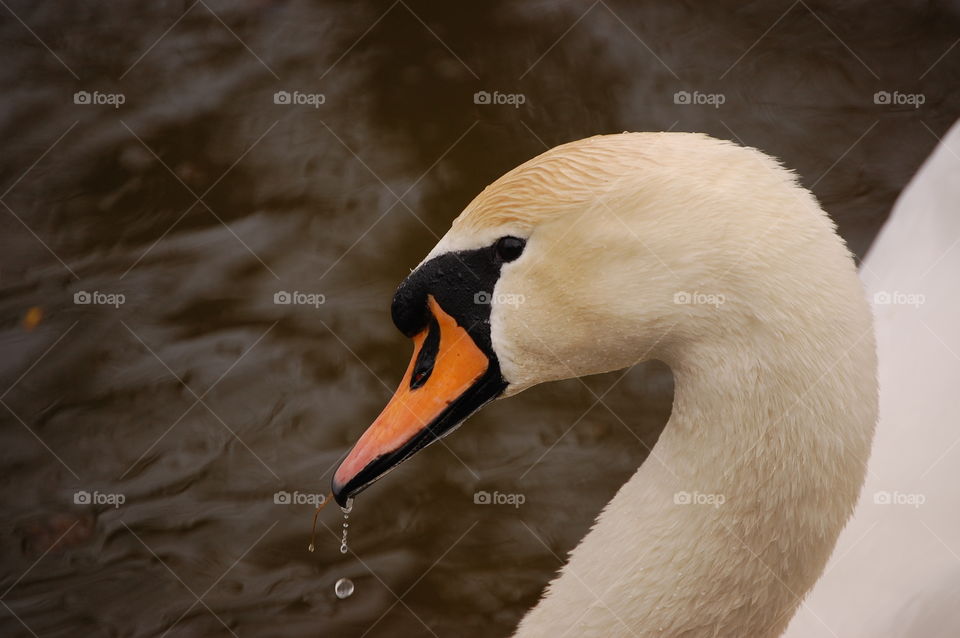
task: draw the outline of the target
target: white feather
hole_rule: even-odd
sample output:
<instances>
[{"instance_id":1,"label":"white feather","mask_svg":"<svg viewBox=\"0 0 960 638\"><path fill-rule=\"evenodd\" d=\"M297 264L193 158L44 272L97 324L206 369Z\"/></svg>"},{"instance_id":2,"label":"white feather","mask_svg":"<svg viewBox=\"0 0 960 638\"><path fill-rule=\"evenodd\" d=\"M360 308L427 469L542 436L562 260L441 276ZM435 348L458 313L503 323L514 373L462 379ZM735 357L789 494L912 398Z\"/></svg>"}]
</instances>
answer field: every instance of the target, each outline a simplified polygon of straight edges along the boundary
<instances>
[{"instance_id":1,"label":"white feather","mask_svg":"<svg viewBox=\"0 0 960 638\"><path fill-rule=\"evenodd\" d=\"M494 295L490 332L511 394L538 383L622 368L652 357L665 361L675 373L676 394L672 416L650 457L607 506L538 605L522 620L517 637L610 636L761 637L779 635L821 572L861 489L877 412L876 365L871 313L851 257L829 218L789 172L763 153L701 135L637 133L597 137L558 147L506 174L471 203L431 254L481 246L504 234L529 237L523 257L504 267ZM706 495L705 504L683 504L684 495ZM683 293L702 302L683 304Z\"/></svg>"}]
</instances>

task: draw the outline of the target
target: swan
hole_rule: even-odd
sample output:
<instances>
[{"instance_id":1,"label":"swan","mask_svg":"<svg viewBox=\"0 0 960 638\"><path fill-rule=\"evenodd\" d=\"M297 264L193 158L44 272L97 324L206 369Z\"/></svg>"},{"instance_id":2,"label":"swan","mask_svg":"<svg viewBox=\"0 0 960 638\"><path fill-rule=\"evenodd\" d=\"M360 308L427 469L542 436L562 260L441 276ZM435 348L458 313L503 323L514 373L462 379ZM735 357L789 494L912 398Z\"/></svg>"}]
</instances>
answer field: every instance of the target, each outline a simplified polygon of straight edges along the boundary
<instances>
[{"instance_id":1,"label":"swan","mask_svg":"<svg viewBox=\"0 0 960 638\"><path fill-rule=\"evenodd\" d=\"M960 455L956 392L960 371L960 331L956 330L960 307L956 280L960 267L960 219L956 209L960 196L960 125L956 123L903 192L861 267L861 277L874 304L879 358L880 416L864 489L853 516L841 536L825 572L784 634L789 638L872 638L891 637L956 638L960 633L960 480L957 468Z\"/></svg>"},{"instance_id":2,"label":"swan","mask_svg":"<svg viewBox=\"0 0 960 638\"><path fill-rule=\"evenodd\" d=\"M397 289L390 309L395 326L413 341L414 354L394 396L339 465L332 479L332 493L341 506L417 451L450 433L483 404L541 383L621 369L652 358L667 363L675 376L672 415L648 458L605 507L535 607L522 619L515 635L521 638L656 636L763 638L780 635L822 570L861 491L877 415L876 357L871 312L849 251L815 198L778 162L759 151L694 133L626 133L593 137L558 146L504 174L470 202L445 235Z\"/></svg>"}]
</instances>

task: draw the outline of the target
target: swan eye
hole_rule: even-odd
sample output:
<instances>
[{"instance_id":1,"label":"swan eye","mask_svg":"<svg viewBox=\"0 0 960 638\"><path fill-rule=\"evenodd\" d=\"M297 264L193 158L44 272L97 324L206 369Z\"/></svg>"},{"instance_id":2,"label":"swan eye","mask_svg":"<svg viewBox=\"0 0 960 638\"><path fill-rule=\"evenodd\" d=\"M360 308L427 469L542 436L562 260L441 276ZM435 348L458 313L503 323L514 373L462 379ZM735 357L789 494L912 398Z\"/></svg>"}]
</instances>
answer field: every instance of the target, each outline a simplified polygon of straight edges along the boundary
<instances>
[{"instance_id":1,"label":"swan eye","mask_svg":"<svg viewBox=\"0 0 960 638\"><path fill-rule=\"evenodd\" d=\"M523 252L525 245L525 240L511 236L507 236L499 239L495 245L496 254L503 262L510 262L518 258Z\"/></svg>"}]
</instances>

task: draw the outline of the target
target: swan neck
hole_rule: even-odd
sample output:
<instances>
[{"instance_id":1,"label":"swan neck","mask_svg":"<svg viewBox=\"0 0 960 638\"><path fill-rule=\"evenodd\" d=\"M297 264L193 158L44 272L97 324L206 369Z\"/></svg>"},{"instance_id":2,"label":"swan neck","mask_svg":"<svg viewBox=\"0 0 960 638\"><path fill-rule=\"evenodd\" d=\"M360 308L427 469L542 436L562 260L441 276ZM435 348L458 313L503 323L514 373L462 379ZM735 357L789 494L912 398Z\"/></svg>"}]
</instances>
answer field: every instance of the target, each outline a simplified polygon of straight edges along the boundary
<instances>
[{"instance_id":1,"label":"swan neck","mask_svg":"<svg viewBox=\"0 0 960 638\"><path fill-rule=\"evenodd\" d=\"M815 583L855 502L863 480L876 411L875 361L869 315L861 314L858 321L803 330L754 329L724 340L685 343L685 350L664 356L675 375L675 399L670 420L644 464L608 504L543 601L525 619L517 636L539 636L555 617L574 623L560 608L595 605L578 621L578 635L690 636L773 638L783 631L807 590Z\"/></svg>"}]
</instances>

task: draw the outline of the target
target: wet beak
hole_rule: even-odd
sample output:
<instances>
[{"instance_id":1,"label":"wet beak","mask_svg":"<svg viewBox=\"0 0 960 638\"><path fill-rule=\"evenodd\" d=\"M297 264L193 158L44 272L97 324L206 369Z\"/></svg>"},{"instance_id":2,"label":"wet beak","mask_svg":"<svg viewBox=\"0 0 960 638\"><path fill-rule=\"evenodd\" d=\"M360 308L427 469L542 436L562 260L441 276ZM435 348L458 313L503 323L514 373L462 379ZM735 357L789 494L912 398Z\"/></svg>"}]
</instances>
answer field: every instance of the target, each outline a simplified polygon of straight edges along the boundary
<instances>
[{"instance_id":1,"label":"wet beak","mask_svg":"<svg viewBox=\"0 0 960 638\"><path fill-rule=\"evenodd\" d=\"M333 498L342 506L351 498L421 449L451 432L468 416L501 393L504 385L496 362L474 342L467 330L441 308L431 295L428 304L432 317L427 329L413 337L414 353L405 374L392 398L371 426L367 429L336 471L332 483Z\"/></svg>"}]
</instances>

